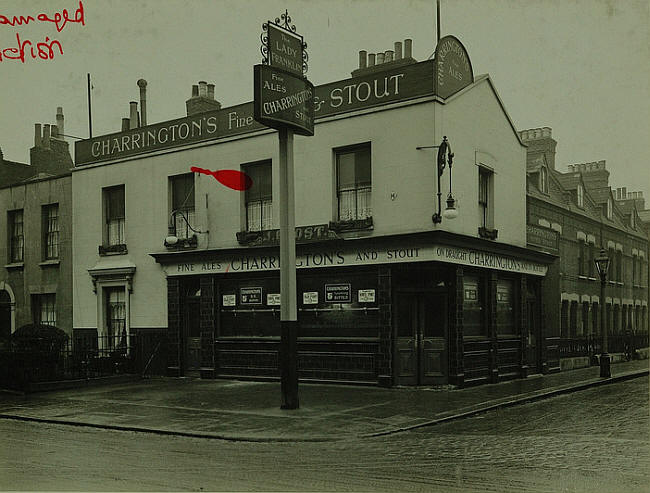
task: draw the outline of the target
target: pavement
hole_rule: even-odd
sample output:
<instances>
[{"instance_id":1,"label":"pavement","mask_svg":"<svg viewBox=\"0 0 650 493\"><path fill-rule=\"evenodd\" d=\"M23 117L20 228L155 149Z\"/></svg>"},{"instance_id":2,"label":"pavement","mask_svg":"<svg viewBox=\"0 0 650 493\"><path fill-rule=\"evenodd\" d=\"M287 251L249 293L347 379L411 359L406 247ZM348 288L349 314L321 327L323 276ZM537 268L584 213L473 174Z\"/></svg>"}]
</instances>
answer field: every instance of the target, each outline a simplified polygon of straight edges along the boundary
<instances>
[{"instance_id":1,"label":"pavement","mask_svg":"<svg viewBox=\"0 0 650 493\"><path fill-rule=\"evenodd\" d=\"M388 388L331 384L299 383L300 408L295 410L280 410L280 382L222 380L202 380L198 378L150 378L97 387L89 387L22 395L0 392L0 419L20 420L88 427L236 441L265 442L317 442L386 435L467 417L493 410L633 378L649 376L649 359L612 365L612 379L599 378L599 366L461 389L414 387Z\"/></svg>"}]
</instances>

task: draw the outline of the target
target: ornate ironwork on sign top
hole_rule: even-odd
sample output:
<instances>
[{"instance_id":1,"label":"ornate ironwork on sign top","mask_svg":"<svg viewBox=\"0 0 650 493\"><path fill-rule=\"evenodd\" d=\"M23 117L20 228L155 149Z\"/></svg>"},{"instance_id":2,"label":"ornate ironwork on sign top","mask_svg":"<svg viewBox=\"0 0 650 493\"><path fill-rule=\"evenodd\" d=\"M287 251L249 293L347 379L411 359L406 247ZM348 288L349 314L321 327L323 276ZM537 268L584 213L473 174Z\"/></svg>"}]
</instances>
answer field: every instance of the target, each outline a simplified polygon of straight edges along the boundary
<instances>
[{"instance_id":1,"label":"ornate ironwork on sign top","mask_svg":"<svg viewBox=\"0 0 650 493\"><path fill-rule=\"evenodd\" d=\"M270 20L262 24L262 32L260 36L261 44L260 50L262 57L262 63L284 69L304 77L308 69L308 62L307 45L302 36L297 33L295 25L291 24L292 19L289 15L287 9L280 17L276 17L274 22ZM272 45L275 40L275 46Z\"/></svg>"}]
</instances>

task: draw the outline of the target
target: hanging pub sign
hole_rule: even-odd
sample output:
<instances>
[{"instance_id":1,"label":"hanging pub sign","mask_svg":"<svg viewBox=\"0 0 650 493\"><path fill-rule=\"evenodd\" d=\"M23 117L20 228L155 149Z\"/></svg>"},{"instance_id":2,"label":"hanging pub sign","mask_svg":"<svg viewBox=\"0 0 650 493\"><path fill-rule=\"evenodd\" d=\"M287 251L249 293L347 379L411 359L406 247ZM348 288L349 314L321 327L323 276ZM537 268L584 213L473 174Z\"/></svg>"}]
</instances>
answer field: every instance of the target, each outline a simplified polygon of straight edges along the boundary
<instances>
[{"instance_id":1,"label":"hanging pub sign","mask_svg":"<svg viewBox=\"0 0 650 493\"><path fill-rule=\"evenodd\" d=\"M261 38L262 64L254 65L254 95L253 116L254 120L268 127L279 129L289 129L299 134L309 136L314 135L314 109L315 95L314 86L304 76L307 69L307 45L291 23L291 19L286 11L274 22L268 21L262 25L263 32Z\"/></svg>"},{"instance_id":2,"label":"hanging pub sign","mask_svg":"<svg viewBox=\"0 0 650 493\"><path fill-rule=\"evenodd\" d=\"M260 123L269 127L278 129L287 127L300 135L314 136L314 87L308 80L283 70L260 64L254 66L254 119Z\"/></svg>"},{"instance_id":3,"label":"hanging pub sign","mask_svg":"<svg viewBox=\"0 0 650 493\"><path fill-rule=\"evenodd\" d=\"M301 77L303 76L304 43L302 37L273 23L267 22L268 50L269 65L278 68L285 70Z\"/></svg>"},{"instance_id":4,"label":"hanging pub sign","mask_svg":"<svg viewBox=\"0 0 650 493\"><path fill-rule=\"evenodd\" d=\"M437 44L434 58L436 94L443 98L447 98L460 90L474 82L473 70L467 52L461 42L455 36L444 36Z\"/></svg>"}]
</instances>

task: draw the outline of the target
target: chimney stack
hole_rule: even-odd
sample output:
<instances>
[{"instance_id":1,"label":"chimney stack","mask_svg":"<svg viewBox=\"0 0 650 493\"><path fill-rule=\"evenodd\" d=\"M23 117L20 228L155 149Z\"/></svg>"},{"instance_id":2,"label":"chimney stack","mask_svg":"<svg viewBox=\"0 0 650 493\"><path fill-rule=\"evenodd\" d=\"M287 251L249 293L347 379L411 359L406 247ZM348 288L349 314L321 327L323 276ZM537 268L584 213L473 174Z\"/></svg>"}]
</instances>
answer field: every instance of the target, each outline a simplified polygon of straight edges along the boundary
<instances>
[{"instance_id":1,"label":"chimney stack","mask_svg":"<svg viewBox=\"0 0 650 493\"><path fill-rule=\"evenodd\" d=\"M41 124L35 122L34 146L36 147L40 147L42 143Z\"/></svg>"},{"instance_id":2,"label":"chimney stack","mask_svg":"<svg viewBox=\"0 0 650 493\"><path fill-rule=\"evenodd\" d=\"M44 124L43 126L43 130L42 145L44 148L49 149L50 147L50 124Z\"/></svg>"},{"instance_id":3,"label":"chimney stack","mask_svg":"<svg viewBox=\"0 0 650 493\"><path fill-rule=\"evenodd\" d=\"M412 39L405 39L404 42L404 58L412 58Z\"/></svg>"},{"instance_id":4,"label":"chimney stack","mask_svg":"<svg viewBox=\"0 0 650 493\"><path fill-rule=\"evenodd\" d=\"M373 53L372 53L368 55L368 67L372 67L375 66L375 61L376 55Z\"/></svg>"},{"instance_id":5,"label":"chimney stack","mask_svg":"<svg viewBox=\"0 0 650 493\"><path fill-rule=\"evenodd\" d=\"M402 42L398 42L400 41L394 43L394 46L395 60L401 60L402 58Z\"/></svg>"},{"instance_id":6,"label":"chimney stack","mask_svg":"<svg viewBox=\"0 0 650 493\"><path fill-rule=\"evenodd\" d=\"M215 99L215 84L209 84L205 81L201 81L196 85L192 85L192 97L186 101L186 108L188 116L204 112L217 110L221 109L221 103Z\"/></svg>"},{"instance_id":7,"label":"chimney stack","mask_svg":"<svg viewBox=\"0 0 650 493\"><path fill-rule=\"evenodd\" d=\"M135 101L132 101L128 104L130 104L130 129L134 129L138 127L138 115L137 104L139 104Z\"/></svg>"},{"instance_id":8,"label":"chimney stack","mask_svg":"<svg viewBox=\"0 0 650 493\"><path fill-rule=\"evenodd\" d=\"M386 50L384 54L384 60L385 62L389 62L393 61L393 50Z\"/></svg>"},{"instance_id":9,"label":"chimney stack","mask_svg":"<svg viewBox=\"0 0 650 493\"><path fill-rule=\"evenodd\" d=\"M376 54L376 64L379 65L384 63L384 53L382 52L380 52Z\"/></svg>"},{"instance_id":10,"label":"chimney stack","mask_svg":"<svg viewBox=\"0 0 650 493\"><path fill-rule=\"evenodd\" d=\"M57 107L56 119L58 131L58 137L61 139L65 140L64 122L64 118L63 111L62 107Z\"/></svg>"},{"instance_id":11,"label":"chimney stack","mask_svg":"<svg viewBox=\"0 0 650 493\"><path fill-rule=\"evenodd\" d=\"M215 84L207 84L207 95L208 99L214 100L215 96Z\"/></svg>"},{"instance_id":12,"label":"chimney stack","mask_svg":"<svg viewBox=\"0 0 650 493\"><path fill-rule=\"evenodd\" d=\"M121 131L128 131L130 127L130 118L122 118L122 122Z\"/></svg>"},{"instance_id":13,"label":"chimney stack","mask_svg":"<svg viewBox=\"0 0 650 493\"><path fill-rule=\"evenodd\" d=\"M144 79L139 79L137 82L140 92L140 102L141 126L147 126L146 102L146 91L147 81Z\"/></svg>"}]
</instances>

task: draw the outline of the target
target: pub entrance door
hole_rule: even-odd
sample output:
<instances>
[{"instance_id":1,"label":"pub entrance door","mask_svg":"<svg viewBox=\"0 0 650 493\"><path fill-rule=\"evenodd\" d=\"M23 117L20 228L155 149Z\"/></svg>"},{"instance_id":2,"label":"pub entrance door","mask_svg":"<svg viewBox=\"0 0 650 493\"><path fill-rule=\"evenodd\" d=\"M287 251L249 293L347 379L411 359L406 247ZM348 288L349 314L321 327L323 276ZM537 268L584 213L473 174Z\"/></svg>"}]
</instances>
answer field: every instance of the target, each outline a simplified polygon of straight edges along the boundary
<instances>
[{"instance_id":1,"label":"pub entrance door","mask_svg":"<svg viewBox=\"0 0 650 493\"><path fill-rule=\"evenodd\" d=\"M529 374L541 373L541 346L540 341L541 317L541 313L536 287L529 284L527 288L526 309L527 322L528 332L526 340L526 359Z\"/></svg>"},{"instance_id":2,"label":"pub entrance door","mask_svg":"<svg viewBox=\"0 0 650 493\"><path fill-rule=\"evenodd\" d=\"M193 286L186 290L183 302L182 314L183 362L184 375L197 375L200 370L201 362L201 345L200 322L200 290L197 291Z\"/></svg>"},{"instance_id":3,"label":"pub entrance door","mask_svg":"<svg viewBox=\"0 0 650 493\"><path fill-rule=\"evenodd\" d=\"M396 354L397 384L402 385L438 385L447 383L448 366L447 361L447 341L448 321L447 296L444 290L422 292L398 292L396 296L396 311L395 315L396 333Z\"/></svg>"}]
</instances>

